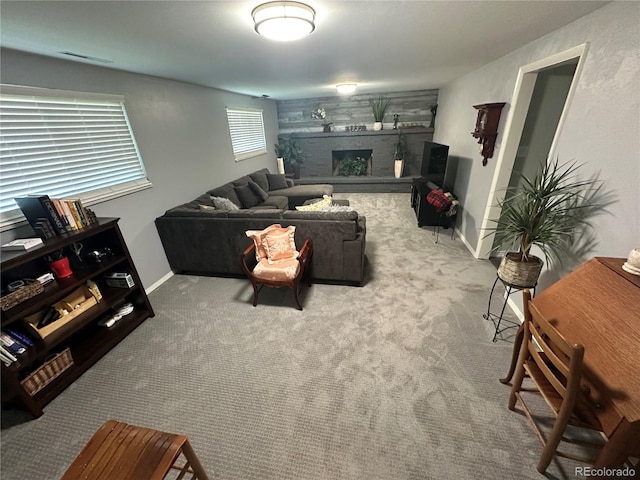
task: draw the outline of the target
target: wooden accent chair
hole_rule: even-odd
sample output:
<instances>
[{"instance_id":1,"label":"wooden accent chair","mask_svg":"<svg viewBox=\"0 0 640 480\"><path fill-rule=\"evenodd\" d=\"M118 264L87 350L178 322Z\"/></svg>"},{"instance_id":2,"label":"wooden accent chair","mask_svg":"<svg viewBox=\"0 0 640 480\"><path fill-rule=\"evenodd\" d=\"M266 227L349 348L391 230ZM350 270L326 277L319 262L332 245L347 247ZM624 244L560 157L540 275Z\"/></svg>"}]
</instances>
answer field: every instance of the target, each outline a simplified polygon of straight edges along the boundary
<instances>
[{"instance_id":1,"label":"wooden accent chair","mask_svg":"<svg viewBox=\"0 0 640 480\"><path fill-rule=\"evenodd\" d=\"M578 344L570 345L559 333L539 312L531 302L530 290L524 290L523 299L525 314L524 335L517 365L516 373L509 400L509 410L515 410L516 403L520 402L524 412L543 445L543 450L537 468L540 473L545 472L554 455L592 464L595 459L561 452L558 448L561 441L594 447L602 447L604 442L595 443L567 438L564 433L568 425L602 432L603 428L594 412L584 398L580 382L582 374L584 347ZM548 438L542 433L525 402L521 392L535 392L540 394L552 410L555 420ZM535 389L522 388L524 377L528 378L534 383Z\"/></svg>"},{"instance_id":2,"label":"wooden accent chair","mask_svg":"<svg viewBox=\"0 0 640 480\"><path fill-rule=\"evenodd\" d=\"M169 478L191 480L208 480L208 476L191 446L186 436L162 432L148 428L135 426L109 419L98 429L63 476L61 480L164 480L171 471L174 475ZM182 455L187 462L180 466L175 464Z\"/></svg>"},{"instance_id":3,"label":"wooden accent chair","mask_svg":"<svg viewBox=\"0 0 640 480\"><path fill-rule=\"evenodd\" d=\"M265 258L258 262L255 258L256 244L250 245L241 255L242 268L251 282L254 291L253 300L253 307L257 305L258 294L264 285L276 288L287 287L292 289L298 310L303 310L299 297L304 281L311 287L311 260L313 253L312 239L306 239L296 259L289 259L271 263Z\"/></svg>"}]
</instances>

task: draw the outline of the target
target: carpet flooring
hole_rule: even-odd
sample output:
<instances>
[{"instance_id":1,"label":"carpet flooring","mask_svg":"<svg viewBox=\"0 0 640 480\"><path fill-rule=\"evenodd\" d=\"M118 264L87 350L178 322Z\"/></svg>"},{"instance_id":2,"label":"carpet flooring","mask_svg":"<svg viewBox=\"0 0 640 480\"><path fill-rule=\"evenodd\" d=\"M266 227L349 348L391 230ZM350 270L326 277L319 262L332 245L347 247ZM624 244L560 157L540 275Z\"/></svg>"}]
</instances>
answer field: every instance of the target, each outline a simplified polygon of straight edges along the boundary
<instances>
[{"instance_id":1,"label":"carpet flooring","mask_svg":"<svg viewBox=\"0 0 640 480\"><path fill-rule=\"evenodd\" d=\"M187 435L212 479L238 480L419 479L542 479L535 469L541 448L524 416L507 410L508 388L497 381L507 371L513 346L510 337L492 343L493 325L482 318L496 271L489 261L476 261L458 238L451 239L448 230L442 230L437 245L431 227L418 228L408 193L368 194L339 194L367 218L367 283L362 287L316 284L302 292L303 312L296 310L290 290L263 289L256 308L251 306L252 290L247 280L175 275L150 295L157 317L148 320L46 407L40 419L19 422L16 412L3 412L1 443L1 479L58 480L95 430L108 418ZM573 478L574 463L564 460L552 462L546 478Z\"/></svg>"}]
</instances>

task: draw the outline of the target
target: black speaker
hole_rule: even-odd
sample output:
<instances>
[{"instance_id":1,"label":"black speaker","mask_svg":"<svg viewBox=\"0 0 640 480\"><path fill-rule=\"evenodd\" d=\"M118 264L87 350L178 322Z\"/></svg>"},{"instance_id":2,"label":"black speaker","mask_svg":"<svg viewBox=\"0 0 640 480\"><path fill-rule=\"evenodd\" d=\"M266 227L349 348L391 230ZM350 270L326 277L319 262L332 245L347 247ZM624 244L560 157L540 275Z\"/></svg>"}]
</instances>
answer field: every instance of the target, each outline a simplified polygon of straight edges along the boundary
<instances>
[{"instance_id":1,"label":"black speaker","mask_svg":"<svg viewBox=\"0 0 640 480\"><path fill-rule=\"evenodd\" d=\"M448 154L449 146L432 142L426 141L424 146L421 170L421 176L434 183L440 186L444 184L448 160Z\"/></svg>"}]
</instances>

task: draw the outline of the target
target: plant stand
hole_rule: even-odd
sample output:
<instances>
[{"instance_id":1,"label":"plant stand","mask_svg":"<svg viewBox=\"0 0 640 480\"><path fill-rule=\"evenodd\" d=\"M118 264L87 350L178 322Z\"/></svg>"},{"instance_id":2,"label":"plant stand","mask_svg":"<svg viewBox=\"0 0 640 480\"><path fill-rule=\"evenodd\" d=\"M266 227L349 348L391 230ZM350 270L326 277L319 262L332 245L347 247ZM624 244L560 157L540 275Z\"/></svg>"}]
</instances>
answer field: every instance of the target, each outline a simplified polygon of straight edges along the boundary
<instances>
[{"instance_id":1,"label":"plant stand","mask_svg":"<svg viewBox=\"0 0 640 480\"><path fill-rule=\"evenodd\" d=\"M535 296L535 289L537 284L526 286L515 285L504 280L498 275L496 275L496 279L493 284L489 297L487 313L482 315L484 319L492 321L495 329L492 341L497 342L497 336L509 328L520 327L520 322L503 318L505 309L509 298L512 294L527 289L532 289L532 296ZM493 294L498 281L502 282L506 290L503 303L499 314L493 313L491 311L491 306ZM509 324L501 328L502 323Z\"/></svg>"}]
</instances>

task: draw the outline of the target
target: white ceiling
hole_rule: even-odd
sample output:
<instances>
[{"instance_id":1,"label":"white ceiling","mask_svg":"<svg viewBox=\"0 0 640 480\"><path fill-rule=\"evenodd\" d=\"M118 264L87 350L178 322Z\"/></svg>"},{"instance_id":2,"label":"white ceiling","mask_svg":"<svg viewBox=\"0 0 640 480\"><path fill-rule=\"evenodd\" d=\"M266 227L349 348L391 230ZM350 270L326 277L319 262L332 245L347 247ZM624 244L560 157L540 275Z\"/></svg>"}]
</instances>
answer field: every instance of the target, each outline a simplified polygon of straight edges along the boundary
<instances>
[{"instance_id":1,"label":"white ceiling","mask_svg":"<svg viewBox=\"0 0 640 480\"><path fill-rule=\"evenodd\" d=\"M354 82L359 85L358 93L417 90L435 88L490 62L609 3L604 1L351 1L307 0L317 13L315 30L309 37L294 43L273 42L260 37L254 32L250 13L262 0L209 1L13 1L1 0L1 46L55 57L70 58L57 53L65 51L112 61L107 67L184 81L250 95L268 95L276 99L286 99L334 96L337 83Z\"/></svg>"}]
</instances>

